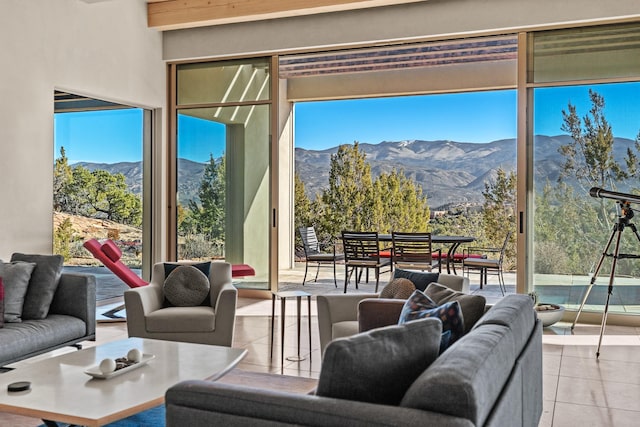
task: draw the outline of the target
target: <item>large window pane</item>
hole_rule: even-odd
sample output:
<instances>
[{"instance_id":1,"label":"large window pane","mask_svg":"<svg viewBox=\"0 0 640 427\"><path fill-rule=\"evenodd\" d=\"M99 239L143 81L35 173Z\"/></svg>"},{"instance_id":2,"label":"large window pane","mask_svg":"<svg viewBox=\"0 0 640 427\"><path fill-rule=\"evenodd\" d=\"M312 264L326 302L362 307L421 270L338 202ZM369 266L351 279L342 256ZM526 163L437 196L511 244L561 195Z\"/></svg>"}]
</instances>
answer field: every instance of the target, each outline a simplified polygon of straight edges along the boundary
<instances>
[{"instance_id":1,"label":"large window pane","mask_svg":"<svg viewBox=\"0 0 640 427\"><path fill-rule=\"evenodd\" d=\"M269 105L231 106L180 110L178 117L178 193L177 197L178 239L178 259L223 259L231 263L247 263L256 270L256 276L244 280L239 286L268 289L270 185Z\"/></svg>"},{"instance_id":2,"label":"large window pane","mask_svg":"<svg viewBox=\"0 0 640 427\"><path fill-rule=\"evenodd\" d=\"M578 308L620 213L615 200L589 197L589 189L595 186L622 192L638 192L638 176L633 174L633 167L637 165L637 158L627 165L628 153L640 155L635 139L640 129L640 110L635 102L640 94L640 83L623 83L534 89L534 199L535 211L533 271L535 290L544 302L565 304L570 308ZM614 293L611 300L610 312L640 313L640 262L636 259L620 259L617 263ZM603 311L613 258L606 257L585 307L586 310ZM625 227L621 240L621 253L640 254L640 242L629 227ZM606 252L613 253L614 245Z\"/></svg>"}]
</instances>

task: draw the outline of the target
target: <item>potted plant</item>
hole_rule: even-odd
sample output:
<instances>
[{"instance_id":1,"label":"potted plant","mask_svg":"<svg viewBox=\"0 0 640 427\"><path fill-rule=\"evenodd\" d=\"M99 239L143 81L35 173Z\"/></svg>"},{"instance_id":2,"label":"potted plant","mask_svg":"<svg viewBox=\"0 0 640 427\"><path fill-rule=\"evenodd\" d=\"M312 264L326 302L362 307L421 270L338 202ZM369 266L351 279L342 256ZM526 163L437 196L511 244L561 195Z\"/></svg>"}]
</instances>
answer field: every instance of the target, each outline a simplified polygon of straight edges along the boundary
<instances>
[{"instance_id":1,"label":"potted plant","mask_svg":"<svg viewBox=\"0 0 640 427\"><path fill-rule=\"evenodd\" d=\"M537 313L537 317L542 321L543 327L547 327L552 325L561 320L563 316L565 309L563 306L557 304L545 303L540 303L538 300L538 294L534 291L528 294L534 302L534 309Z\"/></svg>"}]
</instances>

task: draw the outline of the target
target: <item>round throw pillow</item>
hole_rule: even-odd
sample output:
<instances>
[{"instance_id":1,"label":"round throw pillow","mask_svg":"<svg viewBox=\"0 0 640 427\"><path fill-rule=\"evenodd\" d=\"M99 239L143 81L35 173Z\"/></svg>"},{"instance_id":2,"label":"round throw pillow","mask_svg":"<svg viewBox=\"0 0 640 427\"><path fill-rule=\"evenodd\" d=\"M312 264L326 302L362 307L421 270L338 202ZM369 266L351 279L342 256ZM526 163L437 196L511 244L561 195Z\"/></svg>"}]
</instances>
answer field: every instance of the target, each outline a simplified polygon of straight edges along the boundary
<instances>
[{"instance_id":1,"label":"round throw pillow","mask_svg":"<svg viewBox=\"0 0 640 427\"><path fill-rule=\"evenodd\" d=\"M403 278L396 278L387 284L381 291L380 298L404 299L408 299L416 289L415 285L409 279Z\"/></svg>"},{"instance_id":2,"label":"round throw pillow","mask_svg":"<svg viewBox=\"0 0 640 427\"><path fill-rule=\"evenodd\" d=\"M202 303L208 295L210 286L209 280L205 274L197 268L189 265L184 265L176 268L166 277L164 284L164 294L166 299L172 304L176 306L196 306Z\"/></svg>"}]
</instances>

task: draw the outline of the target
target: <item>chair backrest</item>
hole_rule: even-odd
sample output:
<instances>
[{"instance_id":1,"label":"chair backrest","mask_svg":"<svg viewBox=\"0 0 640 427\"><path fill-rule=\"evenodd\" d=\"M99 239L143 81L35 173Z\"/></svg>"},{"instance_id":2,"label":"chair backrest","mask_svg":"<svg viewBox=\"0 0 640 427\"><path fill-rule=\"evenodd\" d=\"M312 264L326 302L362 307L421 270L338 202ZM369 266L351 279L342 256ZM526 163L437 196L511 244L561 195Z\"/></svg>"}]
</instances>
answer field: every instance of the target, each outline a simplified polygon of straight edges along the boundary
<instances>
[{"instance_id":1,"label":"chair backrest","mask_svg":"<svg viewBox=\"0 0 640 427\"><path fill-rule=\"evenodd\" d=\"M356 261L378 263L380 259L379 237L377 232L364 232L342 231L342 239L345 258L345 262Z\"/></svg>"},{"instance_id":2,"label":"chair backrest","mask_svg":"<svg viewBox=\"0 0 640 427\"><path fill-rule=\"evenodd\" d=\"M431 233L423 232L410 233L402 232L392 232L393 258L394 263L419 264L431 264L432 260L432 248Z\"/></svg>"},{"instance_id":3,"label":"chair backrest","mask_svg":"<svg viewBox=\"0 0 640 427\"><path fill-rule=\"evenodd\" d=\"M311 227L300 227L298 230L302 240L304 248L305 254L307 255L320 253L320 248L316 233L315 234L315 229L312 225Z\"/></svg>"},{"instance_id":4,"label":"chair backrest","mask_svg":"<svg viewBox=\"0 0 640 427\"><path fill-rule=\"evenodd\" d=\"M499 261L501 265L502 264L505 254L508 243L509 243L510 237L512 233L511 231L510 231L506 233L505 239L501 248Z\"/></svg>"}]
</instances>

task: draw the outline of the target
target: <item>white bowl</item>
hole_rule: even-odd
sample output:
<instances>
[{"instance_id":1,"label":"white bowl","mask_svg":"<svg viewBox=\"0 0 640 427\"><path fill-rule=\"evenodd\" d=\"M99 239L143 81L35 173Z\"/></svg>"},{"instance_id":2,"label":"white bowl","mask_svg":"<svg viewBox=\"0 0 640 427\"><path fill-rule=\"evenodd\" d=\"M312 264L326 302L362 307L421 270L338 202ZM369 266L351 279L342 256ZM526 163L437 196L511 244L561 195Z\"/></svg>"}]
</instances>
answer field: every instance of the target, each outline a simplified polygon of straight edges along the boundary
<instances>
[{"instance_id":1,"label":"white bowl","mask_svg":"<svg viewBox=\"0 0 640 427\"><path fill-rule=\"evenodd\" d=\"M545 310L540 310L536 309L537 317L542 321L543 327L547 327L552 325L561 320L565 311L565 307L555 304L539 304L539 306L547 306L551 305L557 308Z\"/></svg>"}]
</instances>

